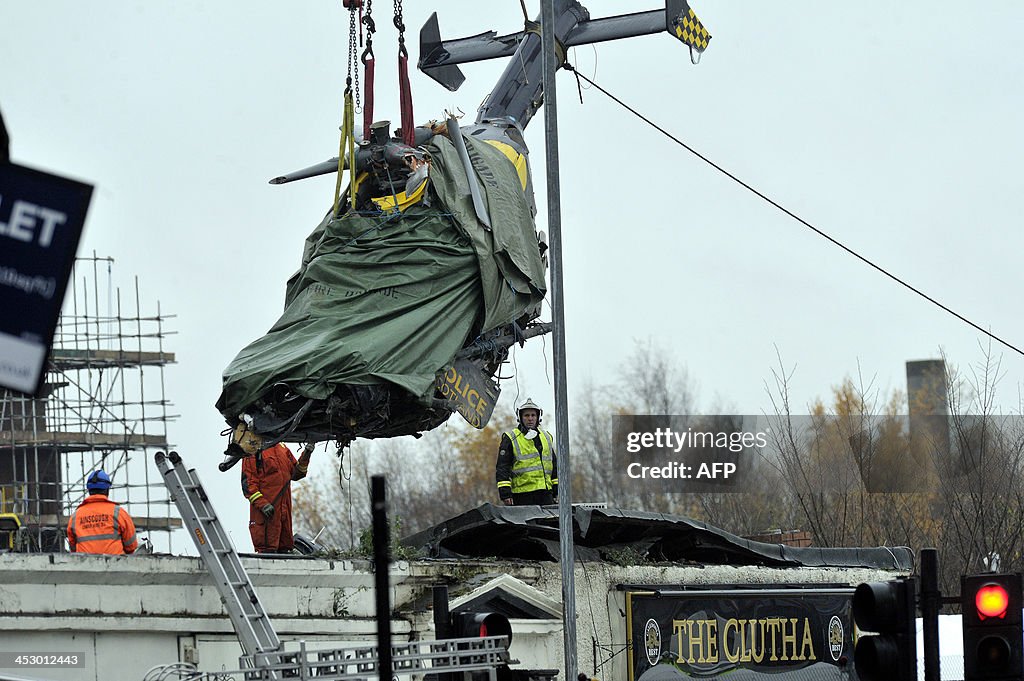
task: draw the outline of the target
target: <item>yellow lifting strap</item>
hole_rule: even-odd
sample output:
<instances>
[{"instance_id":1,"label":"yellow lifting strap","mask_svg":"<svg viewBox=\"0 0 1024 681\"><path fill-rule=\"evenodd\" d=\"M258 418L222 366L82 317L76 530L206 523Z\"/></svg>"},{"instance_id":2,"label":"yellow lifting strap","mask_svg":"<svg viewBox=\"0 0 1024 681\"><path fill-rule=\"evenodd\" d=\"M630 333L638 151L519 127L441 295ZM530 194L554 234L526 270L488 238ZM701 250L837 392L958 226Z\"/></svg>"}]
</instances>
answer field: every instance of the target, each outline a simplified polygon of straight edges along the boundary
<instances>
[{"instance_id":1,"label":"yellow lifting strap","mask_svg":"<svg viewBox=\"0 0 1024 681\"><path fill-rule=\"evenodd\" d=\"M339 217L342 179L345 165L346 151L349 159L350 188L349 193L352 208L354 212L358 186L358 177L355 170L354 107L352 90L347 88L344 97L344 109L339 148L339 163L334 202L334 216Z\"/></svg>"}]
</instances>

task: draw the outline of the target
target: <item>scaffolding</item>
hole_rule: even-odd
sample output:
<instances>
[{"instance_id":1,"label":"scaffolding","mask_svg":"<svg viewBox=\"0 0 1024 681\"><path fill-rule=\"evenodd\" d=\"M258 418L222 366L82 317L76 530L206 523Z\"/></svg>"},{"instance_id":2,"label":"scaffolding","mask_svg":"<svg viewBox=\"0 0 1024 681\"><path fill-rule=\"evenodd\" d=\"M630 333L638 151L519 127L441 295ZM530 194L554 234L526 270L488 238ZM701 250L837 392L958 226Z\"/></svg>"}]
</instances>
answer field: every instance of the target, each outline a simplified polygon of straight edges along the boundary
<instances>
[{"instance_id":1,"label":"scaffolding","mask_svg":"<svg viewBox=\"0 0 1024 681\"><path fill-rule=\"evenodd\" d=\"M85 481L92 471L101 468L111 475L114 484L109 495L132 515L141 538L154 539L153 533L166 533L166 540L156 540L162 550L171 551L172 530L182 527L160 476L147 465L157 450L168 451L167 424L175 418L165 394L164 367L175 362L174 355L164 350L165 337L173 334L164 325L173 315L163 315L157 301L155 317L142 314L137 276L134 280L134 301L124 309L120 289L113 284L113 258L93 256L76 260L55 334L43 386L35 398L9 391L0 391L0 518L6 518L7 537L0 536L0 549L51 552L66 551L65 532L68 517L87 495Z\"/></svg>"}]
</instances>

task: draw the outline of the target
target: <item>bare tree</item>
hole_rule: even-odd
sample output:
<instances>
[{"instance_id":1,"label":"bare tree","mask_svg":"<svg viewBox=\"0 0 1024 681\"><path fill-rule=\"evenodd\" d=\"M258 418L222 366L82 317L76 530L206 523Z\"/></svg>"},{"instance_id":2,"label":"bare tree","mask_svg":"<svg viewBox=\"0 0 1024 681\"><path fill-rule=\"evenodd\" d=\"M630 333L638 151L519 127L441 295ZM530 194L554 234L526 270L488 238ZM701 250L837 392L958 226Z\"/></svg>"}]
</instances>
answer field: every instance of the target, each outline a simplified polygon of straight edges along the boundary
<instances>
[{"instance_id":1,"label":"bare tree","mask_svg":"<svg viewBox=\"0 0 1024 681\"><path fill-rule=\"evenodd\" d=\"M964 373L950 367L947 379L951 435L949 452L935 452L940 482L944 528L943 556L950 569L943 576L950 583L960 574L989 569L997 562L1001 571L1019 571L1024 564L1021 558L1024 509L1024 429L1019 415L1009 416L1001 415L996 404L996 389L1003 377L1001 364L989 348L984 350L983 359Z\"/></svg>"},{"instance_id":2,"label":"bare tree","mask_svg":"<svg viewBox=\"0 0 1024 681\"><path fill-rule=\"evenodd\" d=\"M788 390L793 371L786 371L780 359L780 368L773 371L775 386L769 390L774 412L769 462L774 466L802 520L802 527L812 532L816 543L827 546L898 545L933 545L936 538L933 503L930 468L914 455L904 417L900 416L904 399L897 391L884 400L858 370L857 383L848 378L834 388L830 407L819 400L810 406L807 417L794 414Z\"/></svg>"},{"instance_id":3,"label":"bare tree","mask_svg":"<svg viewBox=\"0 0 1024 681\"><path fill-rule=\"evenodd\" d=\"M666 349L649 338L643 341L636 341L632 353L619 365L618 372L619 380L610 387L614 389L615 398L623 407L628 406L636 414L686 415L696 413L696 387L685 366L677 362Z\"/></svg>"},{"instance_id":4,"label":"bare tree","mask_svg":"<svg viewBox=\"0 0 1024 681\"><path fill-rule=\"evenodd\" d=\"M677 513L700 508L694 499L677 494L663 494L653 488L641 489L628 484L623 472L613 466L613 416L639 414L671 416L694 413L696 401L693 383L684 366L673 360L668 352L649 339L637 342L632 353L618 366L616 381L605 384L586 383L581 395L576 399L572 425L572 442L574 499L609 503L624 508Z\"/></svg>"},{"instance_id":5,"label":"bare tree","mask_svg":"<svg viewBox=\"0 0 1024 681\"><path fill-rule=\"evenodd\" d=\"M294 523L296 530L313 536L321 532L320 543L338 549L358 549L360 537L370 524L370 482L372 475L385 475L389 516L393 524L404 534L422 529L447 517L451 507L437 501L452 499L445 487L449 481L446 456L430 456L430 451L436 451L441 436L433 435L430 440L413 441L410 437L368 442L358 441L338 454L337 465L326 472L322 469L296 490L294 504Z\"/></svg>"},{"instance_id":6,"label":"bare tree","mask_svg":"<svg viewBox=\"0 0 1024 681\"><path fill-rule=\"evenodd\" d=\"M978 363L962 373L946 362L948 415L933 419L926 437L914 432L913 421L900 415L903 399L895 394L883 403L861 378L857 384L849 379L833 390L832 407L826 408L820 401L802 418L794 414L788 388L792 373L781 367L774 372L771 460L806 529L812 531L817 543L833 546L902 545L914 548L937 547L942 557L942 588L949 593L958 590L959 575L989 569L1018 572L1024 564L1024 425L1020 416L1002 416L996 404L996 389L1003 376L1000 362L988 349Z\"/></svg>"}]
</instances>

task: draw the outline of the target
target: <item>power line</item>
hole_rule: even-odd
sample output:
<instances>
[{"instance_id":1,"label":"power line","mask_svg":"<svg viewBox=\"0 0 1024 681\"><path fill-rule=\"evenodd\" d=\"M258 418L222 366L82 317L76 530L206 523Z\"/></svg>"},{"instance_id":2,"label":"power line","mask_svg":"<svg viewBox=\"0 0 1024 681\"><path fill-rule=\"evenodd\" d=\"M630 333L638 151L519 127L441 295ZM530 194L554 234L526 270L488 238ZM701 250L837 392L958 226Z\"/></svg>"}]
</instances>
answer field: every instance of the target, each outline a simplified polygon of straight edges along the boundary
<instances>
[{"instance_id":1,"label":"power line","mask_svg":"<svg viewBox=\"0 0 1024 681\"><path fill-rule=\"evenodd\" d=\"M584 80L621 106L689 152L735 182L825 239L899 284L968 325L1024 357L1023 350L985 329L959 313L855 251L778 203L705 156L609 92L592 80L581 74L570 65L566 64L562 67L573 72L577 78Z\"/></svg>"}]
</instances>

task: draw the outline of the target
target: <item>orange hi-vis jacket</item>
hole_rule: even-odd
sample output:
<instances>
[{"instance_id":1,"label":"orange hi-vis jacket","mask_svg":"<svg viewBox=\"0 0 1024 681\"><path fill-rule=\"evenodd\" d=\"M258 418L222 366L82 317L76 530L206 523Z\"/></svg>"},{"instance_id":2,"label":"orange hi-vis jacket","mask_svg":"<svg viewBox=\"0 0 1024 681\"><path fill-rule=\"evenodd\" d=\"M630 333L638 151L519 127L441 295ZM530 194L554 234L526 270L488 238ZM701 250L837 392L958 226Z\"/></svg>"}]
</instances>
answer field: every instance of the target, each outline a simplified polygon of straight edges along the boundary
<instances>
[{"instance_id":1,"label":"orange hi-vis jacket","mask_svg":"<svg viewBox=\"0 0 1024 681\"><path fill-rule=\"evenodd\" d=\"M133 553L137 547L136 528L129 513L112 501L104 494L92 494L85 499L72 515L68 523L67 536L71 552L114 555Z\"/></svg>"}]
</instances>

